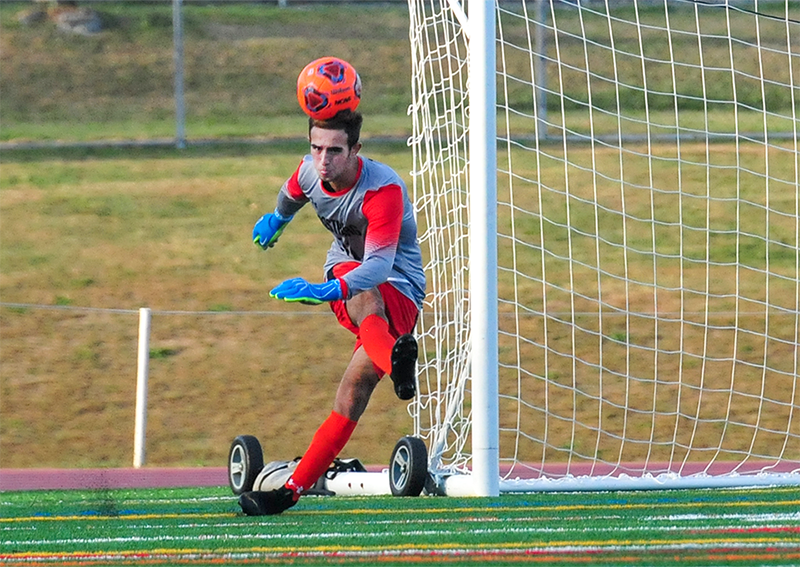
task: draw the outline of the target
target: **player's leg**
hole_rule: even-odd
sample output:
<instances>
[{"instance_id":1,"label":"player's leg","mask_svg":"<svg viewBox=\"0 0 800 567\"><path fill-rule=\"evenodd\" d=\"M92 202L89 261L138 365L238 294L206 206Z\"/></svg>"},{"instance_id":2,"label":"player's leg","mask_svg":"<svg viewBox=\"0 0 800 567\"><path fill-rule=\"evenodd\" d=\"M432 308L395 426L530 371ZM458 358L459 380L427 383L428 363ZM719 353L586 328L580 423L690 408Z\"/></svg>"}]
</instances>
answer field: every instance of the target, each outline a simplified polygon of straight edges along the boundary
<instances>
[{"instance_id":1,"label":"player's leg","mask_svg":"<svg viewBox=\"0 0 800 567\"><path fill-rule=\"evenodd\" d=\"M359 335L362 344L355 351L339 385L332 413L315 434L311 444L287 484L297 497L314 484L344 447L366 407L386 367L390 371L398 365L392 353L398 351L397 343L391 333L384 314L384 300L379 290L368 290L347 301L346 307L350 320L359 327ZM416 341L412 360L416 361Z\"/></svg>"},{"instance_id":2,"label":"player's leg","mask_svg":"<svg viewBox=\"0 0 800 567\"><path fill-rule=\"evenodd\" d=\"M249 515L265 515L278 514L294 505L302 493L314 485L345 446L365 409L380 378L363 346L356 350L344 374L336 394L333 411L317 430L309 446L286 485L276 490L265 492L245 492L240 497L239 502L244 512Z\"/></svg>"},{"instance_id":3,"label":"player's leg","mask_svg":"<svg viewBox=\"0 0 800 567\"><path fill-rule=\"evenodd\" d=\"M239 499L244 512L251 515L276 514L294 505L303 491L311 487L326 470L348 441L377 384L384 373L391 373L397 395L403 399L410 399L415 394L417 349L416 339L410 334L416 322L417 312L414 304L388 284L384 284L381 289L364 292L344 303L332 306L341 324L358 334L359 342L338 389L332 413L317 431L309 447L286 486L275 491L243 494Z\"/></svg>"},{"instance_id":4,"label":"player's leg","mask_svg":"<svg viewBox=\"0 0 800 567\"><path fill-rule=\"evenodd\" d=\"M416 392L416 376L417 344L413 334L419 312L415 303L388 283L383 283L377 288L360 293L346 302L340 301L331 303L331 307L341 325L358 335L357 347L363 345L380 375L389 374L394 382L395 392L399 398L405 400L413 398ZM359 266L359 262L346 262L335 265L329 272L329 277L342 277Z\"/></svg>"},{"instance_id":5,"label":"player's leg","mask_svg":"<svg viewBox=\"0 0 800 567\"><path fill-rule=\"evenodd\" d=\"M385 311L385 304L382 296L378 289L373 289L362 293L348 301L346 305L347 313L358 329L359 341L374 364L380 375L390 374L392 369L391 354L396 338L392 335Z\"/></svg>"},{"instance_id":6,"label":"player's leg","mask_svg":"<svg viewBox=\"0 0 800 567\"><path fill-rule=\"evenodd\" d=\"M416 392L416 379L417 343L411 332L416 322L417 310L414 304L389 284L383 284L378 288L359 294L358 301L351 300L347 302L347 311L351 319L358 327L359 340L381 374L389 374L393 380L396 394L402 400L412 399Z\"/></svg>"},{"instance_id":7,"label":"player's leg","mask_svg":"<svg viewBox=\"0 0 800 567\"><path fill-rule=\"evenodd\" d=\"M334 402L333 411L353 421L357 422L365 411L372 394L380 379L380 375L376 372L371 359L366 352L365 348L361 346L355 351L339 385Z\"/></svg>"},{"instance_id":8,"label":"player's leg","mask_svg":"<svg viewBox=\"0 0 800 567\"><path fill-rule=\"evenodd\" d=\"M379 381L379 377L362 346L354 354L345 372L338 388L332 412L315 434L309 447L286 485L294 492L297 498L306 490L313 486L345 446L365 409L374 390Z\"/></svg>"}]
</instances>

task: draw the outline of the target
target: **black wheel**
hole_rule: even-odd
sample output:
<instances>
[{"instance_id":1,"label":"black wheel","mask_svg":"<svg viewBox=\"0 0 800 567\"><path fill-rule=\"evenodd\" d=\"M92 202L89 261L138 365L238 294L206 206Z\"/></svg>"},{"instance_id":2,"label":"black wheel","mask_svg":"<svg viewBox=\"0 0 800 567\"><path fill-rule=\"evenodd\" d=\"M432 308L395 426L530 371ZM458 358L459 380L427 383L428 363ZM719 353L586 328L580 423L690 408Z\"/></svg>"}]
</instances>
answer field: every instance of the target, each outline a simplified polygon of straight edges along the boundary
<instances>
[{"instance_id":1,"label":"black wheel","mask_svg":"<svg viewBox=\"0 0 800 567\"><path fill-rule=\"evenodd\" d=\"M393 450L389 469L390 485L391 491L394 496L419 496L423 489L428 475L428 459L426 446L422 440L415 437L407 436L400 439Z\"/></svg>"},{"instance_id":2,"label":"black wheel","mask_svg":"<svg viewBox=\"0 0 800 567\"><path fill-rule=\"evenodd\" d=\"M235 495L252 490L255 479L263 468L263 455L260 443L256 437L249 435L240 435L235 438L230 448L228 462L228 477L230 487Z\"/></svg>"}]
</instances>

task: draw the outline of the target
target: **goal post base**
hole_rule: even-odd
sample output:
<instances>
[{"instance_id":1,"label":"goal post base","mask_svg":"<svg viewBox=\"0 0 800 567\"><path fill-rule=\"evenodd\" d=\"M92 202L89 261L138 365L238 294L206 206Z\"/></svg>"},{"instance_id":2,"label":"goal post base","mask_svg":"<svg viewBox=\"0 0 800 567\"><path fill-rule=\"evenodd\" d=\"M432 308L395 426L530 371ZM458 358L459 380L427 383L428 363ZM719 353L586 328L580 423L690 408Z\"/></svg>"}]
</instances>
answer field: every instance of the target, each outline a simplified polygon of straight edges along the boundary
<instances>
[{"instance_id":1,"label":"goal post base","mask_svg":"<svg viewBox=\"0 0 800 567\"><path fill-rule=\"evenodd\" d=\"M696 474L688 476L667 473L658 475L646 475L639 477L624 475L609 477L571 476L556 478L501 479L499 483L500 493L549 492L633 491L640 490L702 489L709 488L751 488L771 486L800 486L800 473L766 473L739 475L715 476L703 474ZM479 496L476 491L474 479L468 474L457 474L440 478L427 493L444 496L463 497Z\"/></svg>"}]
</instances>

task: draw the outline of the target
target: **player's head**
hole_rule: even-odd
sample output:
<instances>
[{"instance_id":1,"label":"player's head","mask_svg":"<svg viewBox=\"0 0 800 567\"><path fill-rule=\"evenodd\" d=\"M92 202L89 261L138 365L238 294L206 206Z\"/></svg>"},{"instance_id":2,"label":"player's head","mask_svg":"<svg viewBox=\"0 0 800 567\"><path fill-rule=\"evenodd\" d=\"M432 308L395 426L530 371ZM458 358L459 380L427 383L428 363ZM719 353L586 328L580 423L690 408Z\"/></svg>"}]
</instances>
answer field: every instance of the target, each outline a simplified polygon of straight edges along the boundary
<instances>
[{"instance_id":1,"label":"player's head","mask_svg":"<svg viewBox=\"0 0 800 567\"><path fill-rule=\"evenodd\" d=\"M358 111L345 110L339 112L336 116L327 120L319 120L309 117L309 139L311 134L311 129L315 127L324 129L335 130L342 130L346 133L348 146L351 150L359 141L363 117Z\"/></svg>"}]
</instances>

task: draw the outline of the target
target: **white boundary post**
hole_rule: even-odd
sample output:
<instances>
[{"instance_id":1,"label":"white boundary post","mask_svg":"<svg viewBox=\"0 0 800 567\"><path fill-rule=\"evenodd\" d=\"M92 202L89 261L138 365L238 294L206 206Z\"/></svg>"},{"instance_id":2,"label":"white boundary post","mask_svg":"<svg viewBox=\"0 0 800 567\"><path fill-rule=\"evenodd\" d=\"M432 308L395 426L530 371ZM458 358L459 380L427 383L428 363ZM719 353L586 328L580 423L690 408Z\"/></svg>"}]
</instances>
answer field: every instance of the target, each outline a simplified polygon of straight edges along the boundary
<instances>
[{"instance_id":1,"label":"white boundary post","mask_svg":"<svg viewBox=\"0 0 800 567\"><path fill-rule=\"evenodd\" d=\"M133 466L138 469L145 464L145 447L147 412L147 401L149 366L149 340L151 324L151 310L147 308L140 308L139 313L138 357L135 414L134 445Z\"/></svg>"},{"instance_id":2,"label":"white boundary post","mask_svg":"<svg viewBox=\"0 0 800 567\"><path fill-rule=\"evenodd\" d=\"M469 193L470 213L469 246L470 250L469 271L472 356L471 362L472 384L472 472L475 496L499 496L498 340L497 243L497 170L495 5L493 0L469 0L468 11L470 37L468 46L469 62Z\"/></svg>"}]
</instances>

